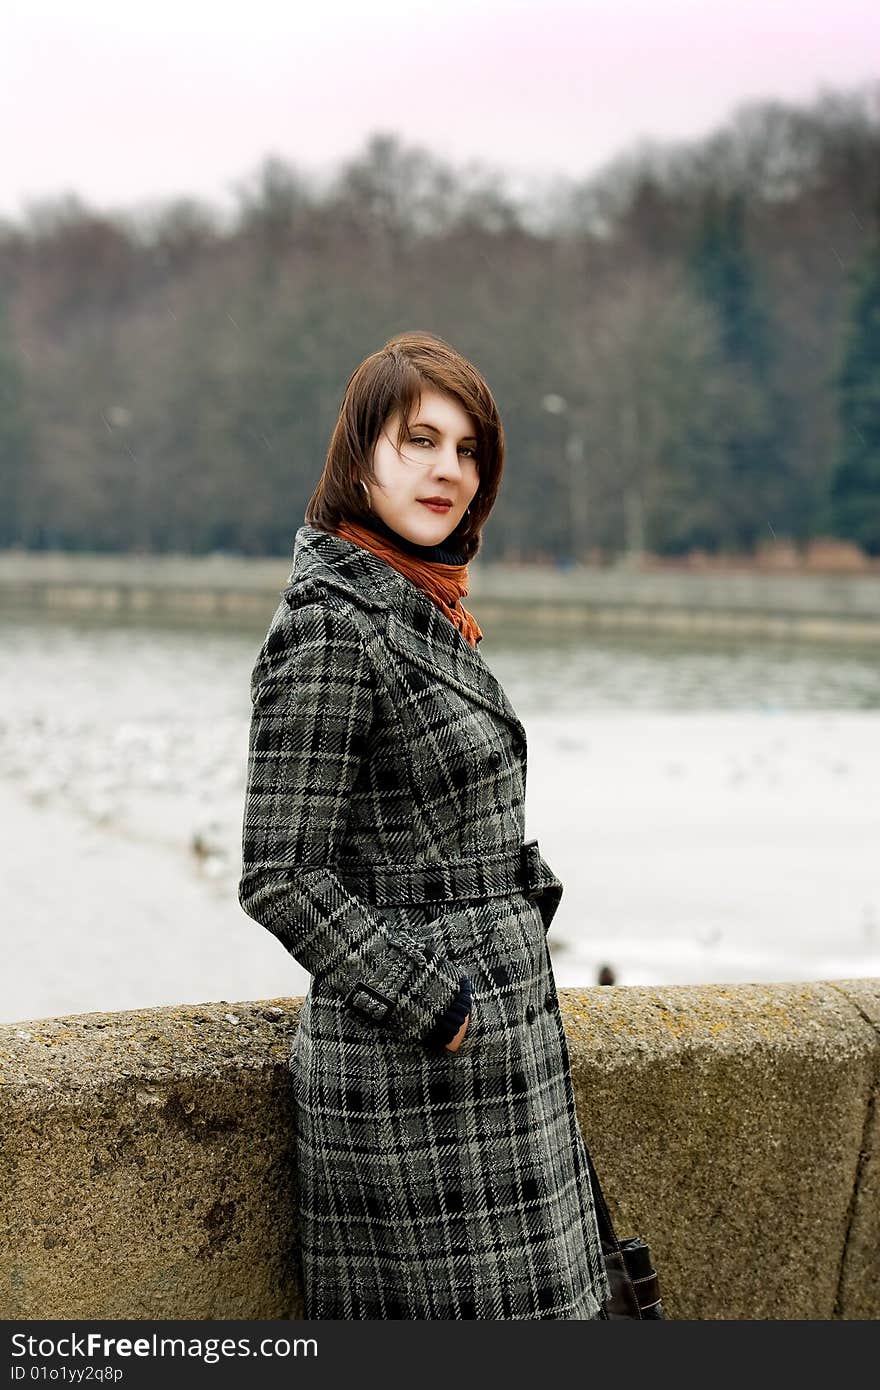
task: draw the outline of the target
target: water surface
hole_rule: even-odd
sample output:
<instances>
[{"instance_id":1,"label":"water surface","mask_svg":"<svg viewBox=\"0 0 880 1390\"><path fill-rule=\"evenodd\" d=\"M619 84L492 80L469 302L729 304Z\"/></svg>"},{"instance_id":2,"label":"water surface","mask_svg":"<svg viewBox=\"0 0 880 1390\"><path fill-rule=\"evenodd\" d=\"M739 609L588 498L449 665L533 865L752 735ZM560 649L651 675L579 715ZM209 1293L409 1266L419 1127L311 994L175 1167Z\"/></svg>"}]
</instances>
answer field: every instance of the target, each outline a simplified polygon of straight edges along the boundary
<instances>
[{"instance_id":1,"label":"water surface","mask_svg":"<svg viewBox=\"0 0 880 1390\"><path fill-rule=\"evenodd\" d=\"M559 984L593 984L600 964L610 964L619 984L826 978L880 973L880 804L880 662L871 650L768 640L558 632L540 626L499 624L488 631L480 652L504 685L529 734L527 828L567 887L549 938ZM270 934L243 914L237 901L251 668L265 630L208 620L175 624L0 615L0 824L4 837L2 881L7 952L15 962L0 984L0 1019L19 1020L61 1013L219 999L231 1001L303 994L309 978Z\"/></svg>"}]
</instances>

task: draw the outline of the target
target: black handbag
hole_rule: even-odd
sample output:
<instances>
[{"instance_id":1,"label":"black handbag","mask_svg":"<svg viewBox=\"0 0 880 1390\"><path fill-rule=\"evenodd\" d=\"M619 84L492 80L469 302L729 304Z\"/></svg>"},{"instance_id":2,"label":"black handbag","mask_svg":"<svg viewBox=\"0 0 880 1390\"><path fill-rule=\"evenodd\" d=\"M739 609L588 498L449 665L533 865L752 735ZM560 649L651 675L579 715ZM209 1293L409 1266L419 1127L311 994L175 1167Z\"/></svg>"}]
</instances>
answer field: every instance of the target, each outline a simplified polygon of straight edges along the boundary
<instances>
[{"instance_id":1,"label":"black handbag","mask_svg":"<svg viewBox=\"0 0 880 1390\"><path fill-rule=\"evenodd\" d=\"M610 1288L610 1295L604 1302L601 1315L607 1319L666 1319L660 1298L658 1277L654 1268L649 1246L641 1237L617 1238L605 1198L590 1154L587 1148L589 1174L596 1210L602 1257Z\"/></svg>"}]
</instances>

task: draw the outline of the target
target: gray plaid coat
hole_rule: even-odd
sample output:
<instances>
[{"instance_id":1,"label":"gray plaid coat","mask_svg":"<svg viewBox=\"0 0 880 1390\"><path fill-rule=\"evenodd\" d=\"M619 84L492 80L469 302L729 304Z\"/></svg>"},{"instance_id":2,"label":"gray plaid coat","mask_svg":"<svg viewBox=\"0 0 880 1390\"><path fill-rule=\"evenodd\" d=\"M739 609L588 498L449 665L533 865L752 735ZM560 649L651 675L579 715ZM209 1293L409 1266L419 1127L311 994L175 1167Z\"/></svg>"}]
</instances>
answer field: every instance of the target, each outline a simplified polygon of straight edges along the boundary
<instances>
[{"instance_id":1,"label":"gray plaid coat","mask_svg":"<svg viewBox=\"0 0 880 1390\"><path fill-rule=\"evenodd\" d=\"M293 571L254 667L240 902L248 914L275 934L312 977L289 1060L297 1122L297 1172L305 1317L312 1319L590 1319L608 1292L546 935L563 889L532 841L523 849L527 736L505 693L482 659L428 597L396 570L363 548L307 525L296 534ZM473 1003L470 1025L458 1052L423 1041L455 994L462 973L472 979Z\"/></svg>"}]
</instances>

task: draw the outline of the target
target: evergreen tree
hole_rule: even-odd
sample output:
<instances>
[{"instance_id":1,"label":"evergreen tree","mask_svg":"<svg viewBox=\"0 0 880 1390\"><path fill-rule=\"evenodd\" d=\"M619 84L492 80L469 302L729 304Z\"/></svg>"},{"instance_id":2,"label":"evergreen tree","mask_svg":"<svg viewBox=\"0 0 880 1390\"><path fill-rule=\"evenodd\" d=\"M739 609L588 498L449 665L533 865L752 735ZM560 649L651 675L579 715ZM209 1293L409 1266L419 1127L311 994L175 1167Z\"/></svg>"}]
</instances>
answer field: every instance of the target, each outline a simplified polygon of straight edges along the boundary
<instances>
[{"instance_id":1,"label":"evergreen tree","mask_svg":"<svg viewBox=\"0 0 880 1390\"><path fill-rule=\"evenodd\" d=\"M700 293L714 310L718 322L722 368L726 369L732 406L720 442L725 462L718 481L717 514L724 518L720 542L738 549L752 550L757 541L792 528L792 518L786 514L787 472L784 451L784 409L771 381L773 354L768 318L761 307L757 272L746 243L744 197L740 192L725 196L714 192L705 200L700 228L690 258L690 269Z\"/></svg>"},{"instance_id":2,"label":"evergreen tree","mask_svg":"<svg viewBox=\"0 0 880 1390\"><path fill-rule=\"evenodd\" d=\"M880 555L880 236L876 238L853 276L852 293L840 364L835 380L840 436L837 461L829 483L828 528L835 535L858 542L870 555Z\"/></svg>"},{"instance_id":3,"label":"evergreen tree","mask_svg":"<svg viewBox=\"0 0 880 1390\"><path fill-rule=\"evenodd\" d=\"M725 354L729 361L746 365L756 372L765 371L769 363L768 338L765 319L758 307L755 270L745 243L744 198L740 192L725 198L713 193L705 203L702 223L692 258L692 266L699 288L717 311Z\"/></svg>"}]
</instances>

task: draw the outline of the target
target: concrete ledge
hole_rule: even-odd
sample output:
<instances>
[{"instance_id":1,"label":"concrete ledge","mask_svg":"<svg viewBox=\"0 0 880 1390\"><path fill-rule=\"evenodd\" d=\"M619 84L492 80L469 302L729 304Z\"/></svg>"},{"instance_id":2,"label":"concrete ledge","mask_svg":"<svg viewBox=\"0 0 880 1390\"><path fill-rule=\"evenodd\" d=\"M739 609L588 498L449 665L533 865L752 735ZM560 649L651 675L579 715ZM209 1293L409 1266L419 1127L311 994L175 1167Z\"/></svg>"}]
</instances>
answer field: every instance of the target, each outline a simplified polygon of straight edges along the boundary
<instances>
[{"instance_id":1,"label":"concrete ledge","mask_svg":"<svg viewBox=\"0 0 880 1390\"><path fill-rule=\"evenodd\" d=\"M732 635L875 644L880 642L880 573L774 573L754 569L739 572L640 570L578 566L563 571L551 566L514 566L482 562L479 557L472 564L470 606L481 623L489 624L511 618L579 630L662 631L681 634ZM291 556L265 559L219 554L204 556L152 556L0 551L0 611L115 615L130 620L159 617L181 621L195 617L265 624L275 607L290 570Z\"/></svg>"},{"instance_id":2,"label":"concrete ledge","mask_svg":"<svg viewBox=\"0 0 880 1390\"><path fill-rule=\"evenodd\" d=\"M875 1318L880 1316L880 979L766 985L592 988L560 991L580 1118L621 1235L642 1234L654 1251L665 1305L673 1318ZM295 1255L298 1232L292 1162L295 1118L288 1081L287 1060L301 1000L282 999L75 1016L0 1026L0 1117L5 1161L0 1179L0 1317L12 1318L301 1318Z\"/></svg>"}]
</instances>

